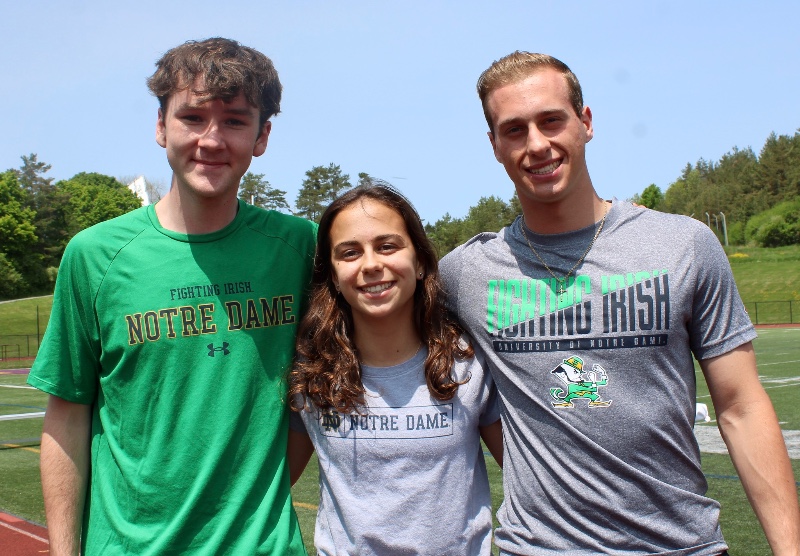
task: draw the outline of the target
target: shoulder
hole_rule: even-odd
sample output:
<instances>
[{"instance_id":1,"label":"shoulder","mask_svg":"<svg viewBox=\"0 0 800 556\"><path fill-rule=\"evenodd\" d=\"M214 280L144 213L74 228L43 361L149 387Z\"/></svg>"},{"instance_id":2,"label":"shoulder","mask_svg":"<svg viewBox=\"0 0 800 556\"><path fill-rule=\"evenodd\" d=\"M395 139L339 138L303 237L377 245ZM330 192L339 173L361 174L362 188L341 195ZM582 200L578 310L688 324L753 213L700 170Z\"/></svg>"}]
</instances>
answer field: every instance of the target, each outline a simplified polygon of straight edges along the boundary
<instances>
[{"instance_id":1,"label":"shoulder","mask_svg":"<svg viewBox=\"0 0 800 556\"><path fill-rule=\"evenodd\" d=\"M124 247L144 231L152 228L147 212L147 207L142 207L112 219L96 224L77 233L69 242L64 254L65 259L90 252L94 256L105 256L113 257L115 253Z\"/></svg>"},{"instance_id":2,"label":"shoulder","mask_svg":"<svg viewBox=\"0 0 800 556\"><path fill-rule=\"evenodd\" d=\"M486 258L487 254L497 252L500 245L506 244L506 237L509 231L510 225L497 232L481 232L455 248L441 259L439 266L444 276L455 272L459 272L464 262L469 261L474 265L475 261Z\"/></svg>"},{"instance_id":3,"label":"shoulder","mask_svg":"<svg viewBox=\"0 0 800 556\"><path fill-rule=\"evenodd\" d=\"M241 203L241 208L247 227L252 231L267 238L274 239L282 242L304 256L313 255L316 244L318 225L313 222L299 217L282 213L272 210L267 210L244 203Z\"/></svg>"},{"instance_id":4,"label":"shoulder","mask_svg":"<svg viewBox=\"0 0 800 556\"><path fill-rule=\"evenodd\" d=\"M704 234L710 231L704 223L692 217L684 215L667 213L642 207L637 207L626 201L615 200L614 204L618 214L615 220L618 225L633 225L645 227L655 232L662 231L672 233L680 232L680 235L691 234Z\"/></svg>"}]
</instances>

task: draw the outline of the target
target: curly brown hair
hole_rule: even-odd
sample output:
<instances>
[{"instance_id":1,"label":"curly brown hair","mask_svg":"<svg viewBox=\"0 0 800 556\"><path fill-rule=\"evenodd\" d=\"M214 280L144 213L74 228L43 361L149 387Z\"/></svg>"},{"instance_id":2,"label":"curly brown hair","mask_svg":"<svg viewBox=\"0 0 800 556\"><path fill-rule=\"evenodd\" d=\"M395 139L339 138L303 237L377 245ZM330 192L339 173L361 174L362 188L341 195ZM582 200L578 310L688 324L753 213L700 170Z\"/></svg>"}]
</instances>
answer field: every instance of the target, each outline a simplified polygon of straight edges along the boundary
<instances>
[{"instance_id":1,"label":"curly brown hair","mask_svg":"<svg viewBox=\"0 0 800 556\"><path fill-rule=\"evenodd\" d=\"M373 180L350 190L334 201L324 212L319 223L318 239L310 298L310 307L299 326L297 346L297 360L289 378L289 393L292 409L300 410L306 400L322 410L332 409L344 413L359 411L365 406L360 361L353 341L354 329L351 308L342 296L337 294L333 281L330 232L334 219L345 208L362 199L370 199L381 203L396 211L403 219L417 256L425 272L414 293L414 317L416 330L428 351L424 365L427 385L432 396L440 400L452 399L461 383L451 375L455 358L471 358L475 353L470 343L461 341L463 331L457 323L449 317L444 306L444 293L439 276L437 254L425 231L417 212L406 198L387 183L379 180Z\"/></svg>"},{"instance_id":2,"label":"curly brown hair","mask_svg":"<svg viewBox=\"0 0 800 556\"><path fill-rule=\"evenodd\" d=\"M166 111L166 106L170 95L194 85L199 78L203 89L193 92L207 99L231 100L241 92L249 104L259 109L260 116L259 127L263 126L268 119L280 112L282 89L277 72L271 60L257 50L244 46L233 40L219 37L198 41L189 41L166 52L156 63L157 70L147 81L148 89L158 98L162 113Z\"/></svg>"}]
</instances>

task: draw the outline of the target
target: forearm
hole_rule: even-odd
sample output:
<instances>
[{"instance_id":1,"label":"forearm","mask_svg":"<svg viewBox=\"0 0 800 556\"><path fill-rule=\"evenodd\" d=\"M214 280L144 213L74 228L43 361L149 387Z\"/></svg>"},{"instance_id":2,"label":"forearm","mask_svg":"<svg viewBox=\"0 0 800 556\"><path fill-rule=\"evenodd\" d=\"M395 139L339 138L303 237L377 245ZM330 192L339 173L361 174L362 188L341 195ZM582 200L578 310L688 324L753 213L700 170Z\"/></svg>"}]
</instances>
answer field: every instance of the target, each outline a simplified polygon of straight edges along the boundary
<instances>
[{"instance_id":1,"label":"forearm","mask_svg":"<svg viewBox=\"0 0 800 556\"><path fill-rule=\"evenodd\" d=\"M800 555L800 512L794 475L774 410L768 397L762 390L760 396L754 396L754 400L729 407L724 414L718 416L719 426L748 498L761 524L770 545L775 555Z\"/></svg>"},{"instance_id":2,"label":"forearm","mask_svg":"<svg viewBox=\"0 0 800 556\"><path fill-rule=\"evenodd\" d=\"M50 542L50 555L55 556L70 556L79 554L82 518L88 481L91 411L91 406L75 404L51 396L45 417L41 447L41 478Z\"/></svg>"}]
</instances>

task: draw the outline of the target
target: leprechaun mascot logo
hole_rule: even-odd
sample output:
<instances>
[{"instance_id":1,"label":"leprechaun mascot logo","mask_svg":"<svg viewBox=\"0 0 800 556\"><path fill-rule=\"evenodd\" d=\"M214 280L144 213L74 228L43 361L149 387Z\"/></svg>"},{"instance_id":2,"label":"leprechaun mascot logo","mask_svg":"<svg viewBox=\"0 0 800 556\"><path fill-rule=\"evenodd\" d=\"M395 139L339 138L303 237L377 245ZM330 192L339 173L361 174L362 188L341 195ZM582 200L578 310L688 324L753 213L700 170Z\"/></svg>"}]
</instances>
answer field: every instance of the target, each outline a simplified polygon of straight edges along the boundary
<instances>
[{"instance_id":1,"label":"leprechaun mascot logo","mask_svg":"<svg viewBox=\"0 0 800 556\"><path fill-rule=\"evenodd\" d=\"M561 387L550 388L550 395L555 401L551 402L554 408L574 408L573 400L580 398L588 399L588 407L607 407L611 404L611 400L603 400L598 393L598 387L607 385L608 377L604 368L598 364L592 364L591 371L583 372L584 362L580 357L571 356L556 367L551 372L564 382L566 386L566 391Z\"/></svg>"}]
</instances>

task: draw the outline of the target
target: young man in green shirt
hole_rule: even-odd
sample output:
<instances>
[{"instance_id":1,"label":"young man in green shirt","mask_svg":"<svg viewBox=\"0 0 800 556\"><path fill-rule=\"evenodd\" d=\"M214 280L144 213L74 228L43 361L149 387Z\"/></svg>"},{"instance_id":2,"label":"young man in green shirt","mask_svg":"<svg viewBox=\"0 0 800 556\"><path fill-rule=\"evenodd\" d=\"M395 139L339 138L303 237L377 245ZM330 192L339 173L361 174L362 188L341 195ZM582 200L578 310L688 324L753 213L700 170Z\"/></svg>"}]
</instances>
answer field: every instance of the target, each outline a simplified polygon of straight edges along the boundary
<instances>
[{"instance_id":1,"label":"young man in green shirt","mask_svg":"<svg viewBox=\"0 0 800 556\"><path fill-rule=\"evenodd\" d=\"M271 128L270 118L279 112L281 86L271 61L265 55L227 39L215 38L181 45L164 54L147 84L160 101L155 139L166 151L173 175L170 191L157 203L82 231L69 244L60 267L50 323L28 383L50 394L42 440L42 478L52 554L305 554L291 500L285 460L286 437L285 374L293 358L296 327L305 306L317 229L312 222L247 205L237 198L239 183L253 157L264 154Z\"/></svg>"}]
</instances>

